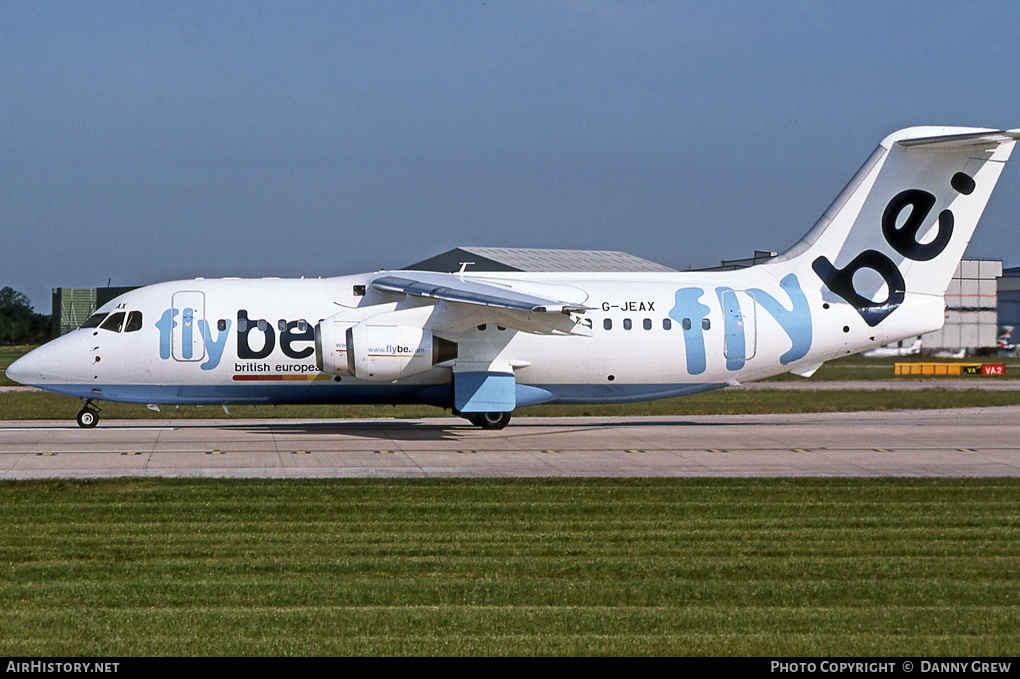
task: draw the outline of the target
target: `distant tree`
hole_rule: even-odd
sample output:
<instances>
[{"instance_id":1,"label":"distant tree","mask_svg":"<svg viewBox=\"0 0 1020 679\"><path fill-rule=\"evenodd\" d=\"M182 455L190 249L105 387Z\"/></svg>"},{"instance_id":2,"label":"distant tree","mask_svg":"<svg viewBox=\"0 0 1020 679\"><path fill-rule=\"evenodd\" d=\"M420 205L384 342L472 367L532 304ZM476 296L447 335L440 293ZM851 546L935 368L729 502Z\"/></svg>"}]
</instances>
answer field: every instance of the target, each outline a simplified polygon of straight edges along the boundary
<instances>
[{"instance_id":1,"label":"distant tree","mask_svg":"<svg viewBox=\"0 0 1020 679\"><path fill-rule=\"evenodd\" d=\"M23 294L7 286L0 289L0 344L10 344L39 343L49 338L50 332L50 316L35 313L28 298Z\"/></svg>"}]
</instances>

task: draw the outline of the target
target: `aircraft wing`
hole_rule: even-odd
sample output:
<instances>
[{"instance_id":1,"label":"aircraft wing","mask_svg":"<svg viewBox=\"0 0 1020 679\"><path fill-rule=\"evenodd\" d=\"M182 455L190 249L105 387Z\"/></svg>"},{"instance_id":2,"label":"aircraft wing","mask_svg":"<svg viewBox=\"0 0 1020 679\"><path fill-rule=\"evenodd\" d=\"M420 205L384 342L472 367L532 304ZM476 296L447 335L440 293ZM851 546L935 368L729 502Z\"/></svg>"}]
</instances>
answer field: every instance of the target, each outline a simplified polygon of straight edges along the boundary
<instances>
[{"instance_id":1,"label":"aircraft wing","mask_svg":"<svg viewBox=\"0 0 1020 679\"><path fill-rule=\"evenodd\" d=\"M532 313L557 314L582 313L591 309L582 304L521 292L489 282L466 279L454 274L423 272L401 272L400 275L388 275L375 279L371 284L374 289L386 293L403 294L453 303Z\"/></svg>"}]
</instances>

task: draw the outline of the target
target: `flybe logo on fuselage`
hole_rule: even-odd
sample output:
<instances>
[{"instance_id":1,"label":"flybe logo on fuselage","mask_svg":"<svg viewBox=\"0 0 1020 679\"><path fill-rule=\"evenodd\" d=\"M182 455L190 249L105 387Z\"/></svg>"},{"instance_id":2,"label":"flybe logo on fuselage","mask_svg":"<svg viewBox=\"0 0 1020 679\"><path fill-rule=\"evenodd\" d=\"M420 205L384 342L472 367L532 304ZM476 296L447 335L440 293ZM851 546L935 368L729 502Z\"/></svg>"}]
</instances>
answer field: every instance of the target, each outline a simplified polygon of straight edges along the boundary
<instances>
[{"instance_id":1,"label":"flybe logo on fuselage","mask_svg":"<svg viewBox=\"0 0 1020 679\"><path fill-rule=\"evenodd\" d=\"M170 308L164 311L156 325L159 332L159 354L161 359L168 360L172 356L176 359L185 361L202 359L204 350L205 361L199 367L204 370L211 370L219 366L232 326L230 318L218 321L215 333L209 322L203 318L194 323L195 310L191 308L178 309ZM247 310L241 309L236 312L236 355L238 359L255 360L267 358L274 352L278 340L280 349L284 355L292 359L304 359L314 354L314 327L304 321L282 321L276 329L264 319L249 319Z\"/></svg>"},{"instance_id":2,"label":"flybe logo on fuselage","mask_svg":"<svg viewBox=\"0 0 1020 679\"><path fill-rule=\"evenodd\" d=\"M812 346L812 324L809 304L796 275L791 273L780 280L780 288L789 300L789 305L762 289L754 288L741 292L751 305L764 309L780 326L791 342L791 347L779 357L781 364L786 365L805 357ZM694 375L703 374L707 368L705 334L710 328L710 307L701 301L706 289L699 287L688 287L676 290L674 306L669 313L670 318L681 324L688 373ZM753 316L745 320L737 292L727 287L718 287L715 291L723 312L726 370L736 371L742 368L754 351L747 338L753 338L755 332Z\"/></svg>"}]
</instances>

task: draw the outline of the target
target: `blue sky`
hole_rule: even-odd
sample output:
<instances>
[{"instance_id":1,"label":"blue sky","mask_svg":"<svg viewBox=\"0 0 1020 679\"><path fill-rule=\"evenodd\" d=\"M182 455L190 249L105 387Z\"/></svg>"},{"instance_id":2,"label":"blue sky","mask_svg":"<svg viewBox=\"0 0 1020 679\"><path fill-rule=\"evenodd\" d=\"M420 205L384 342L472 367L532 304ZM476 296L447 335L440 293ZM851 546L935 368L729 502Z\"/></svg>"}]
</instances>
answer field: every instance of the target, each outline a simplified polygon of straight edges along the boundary
<instances>
[{"instance_id":1,"label":"blue sky","mask_svg":"<svg viewBox=\"0 0 1020 679\"><path fill-rule=\"evenodd\" d=\"M0 282L26 293L39 311L48 312L50 287L139 284L199 276L328 276L409 264L457 245L623 250L677 268L706 266L759 249L784 250L804 234L884 135L920 123L1020 128L1018 3L862 2L638 2L547 0L540 2L28 2L0 0ZM1008 166L968 252L1020 264L1020 169Z\"/></svg>"}]
</instances>

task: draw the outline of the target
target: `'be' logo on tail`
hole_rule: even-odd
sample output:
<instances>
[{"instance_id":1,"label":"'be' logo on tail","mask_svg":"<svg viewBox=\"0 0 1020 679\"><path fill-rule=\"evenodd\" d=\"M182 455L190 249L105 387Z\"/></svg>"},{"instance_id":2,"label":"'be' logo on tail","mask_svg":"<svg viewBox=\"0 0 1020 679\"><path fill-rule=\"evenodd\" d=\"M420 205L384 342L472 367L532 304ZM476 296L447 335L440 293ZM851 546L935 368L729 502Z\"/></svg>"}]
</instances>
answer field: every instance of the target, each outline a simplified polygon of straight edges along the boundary
<instances>
[{"instance_id":1,"label":"'be' logo on tail","mask_svg":"<svg viewBox=\"0 0 1020 679\"><path fill-rule=\"evenodd\" d=\"M903 276L896 264L889 257L878 251L869 249L860 253L842 269L838 269L823 255L813 261L812 268L830 290L844 299L855 308L869 326L874 327L888 316L903 302L906 290ZM898 253L913 261L929 261L941 254L949 244L954 228L954 215L948 208L938 215L938 232L930 242L922 243L916 238L937 200L932 193L918 189L908 189L895 195L887 205L882 218L882 233L887 243ZM854 283L854 274L863 269L873 270L884 280L888 292L887 299L880 301L869 299L858 292ZM968 175L959 171L952 177L951 184L957 192L967 195L973 192L976 182ZM897 228L897 219L907 207L910 211L901 227Z\"/></svg>"}]
</instances>

